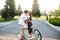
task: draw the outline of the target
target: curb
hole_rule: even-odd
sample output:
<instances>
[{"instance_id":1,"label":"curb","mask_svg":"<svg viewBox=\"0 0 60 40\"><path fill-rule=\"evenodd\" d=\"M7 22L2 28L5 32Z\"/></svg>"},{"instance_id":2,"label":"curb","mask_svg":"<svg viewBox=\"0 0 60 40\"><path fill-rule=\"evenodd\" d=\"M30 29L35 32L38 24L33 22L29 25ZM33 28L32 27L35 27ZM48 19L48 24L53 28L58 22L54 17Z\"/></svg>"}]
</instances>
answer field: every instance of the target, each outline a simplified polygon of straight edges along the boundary
<instances>
[{"instance_id":1,"label":"curb","mask_svg":"<svg viewBox=\"0 0 60 40\"><path fill-rule=\"evenodd\" d=\"M18 21L16 20L14 21L8 21L10 22L6 24L2 23L1 22L0 27L2 27L2 26L11 24L16 21Z\"/></svg>"},{"instance_id":2,"label":"curb","mask_svg":"<svg viewBox=\"0 0 60 40\"><path fill-rule=\"evenodd\" d=\"M0 24L0 28L2 25L3 24Z\"/></svg>"},{"instance_id":3,"label":"curb","mask_svg":"<svg viewBox=\"0 0 60 40\"><path fill-rule=\"evenodd\" d=\"M39 20L49 25L55 29L60 32L60 26L55 26L49 23L48 21L44 21L39 19L35 19L35 20Z\"/></svg>"},{"instance_id":4,"label":"curb","mask_svg":"<svg viewBox=\"0 0 60 40\"><path fill-rule=\"evenodd\" d=\"M47 21L42 21L49 25L55 29L60 32L60 26L55 26L51 24Z\"/></svg>"}]
</instances>

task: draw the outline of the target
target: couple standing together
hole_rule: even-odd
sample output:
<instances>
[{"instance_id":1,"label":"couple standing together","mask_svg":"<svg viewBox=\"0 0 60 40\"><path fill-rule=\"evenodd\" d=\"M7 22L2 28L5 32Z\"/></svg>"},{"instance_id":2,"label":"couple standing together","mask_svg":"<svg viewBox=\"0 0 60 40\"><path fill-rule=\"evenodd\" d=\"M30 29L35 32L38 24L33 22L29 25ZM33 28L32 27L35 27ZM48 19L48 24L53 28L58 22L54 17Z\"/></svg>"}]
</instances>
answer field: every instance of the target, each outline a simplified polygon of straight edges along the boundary
<instances>
[{"instance_id":1,"label":"couple standing together","mask_svg":"<svg viewBox=\"0 0 60 40\"><path fill-rule=\"evenodd\" d=\"M24 34L24 27L27 26L28 27L28 31L30 35L30 38L34 37L32 36L33 34L31 26L32 26L32 22L30 21L32 21L32 17L30 16L32 16L32 12L27 10L25 10L24 13L21 14L18 24L20 25L20 40L23 40Z\"/></svg>"}]
</instances>

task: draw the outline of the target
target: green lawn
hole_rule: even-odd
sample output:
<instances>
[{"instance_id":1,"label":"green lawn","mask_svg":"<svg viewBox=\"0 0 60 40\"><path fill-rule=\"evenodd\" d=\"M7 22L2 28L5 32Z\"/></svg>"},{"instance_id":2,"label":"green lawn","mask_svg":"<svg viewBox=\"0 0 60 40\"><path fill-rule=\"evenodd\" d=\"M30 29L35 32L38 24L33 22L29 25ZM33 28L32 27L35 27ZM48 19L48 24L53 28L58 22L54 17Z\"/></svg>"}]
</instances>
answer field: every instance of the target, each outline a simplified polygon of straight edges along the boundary
<instances>
[{"instance_id":1,"label":"green lawn","mask_svg":"<svg viewBox=\"0 0 60 40\"><path fill-rule=\"evenodd\" d=\"M5 20L5 18L4 20L1 16L0 18L0 22L4 22ZM18 19L14 18L9 21L12 21L16 20Z\"/></svg>"},{"instance_id":2,"label":"green lawn","mask_svg":"<svg viewBox=\"0 0 60 40\"><path fill-rule=\"evenodd\" d=\"M4 19L0 17L0 22L3 22L4 20Z\"/></svg>"}]
</instances>

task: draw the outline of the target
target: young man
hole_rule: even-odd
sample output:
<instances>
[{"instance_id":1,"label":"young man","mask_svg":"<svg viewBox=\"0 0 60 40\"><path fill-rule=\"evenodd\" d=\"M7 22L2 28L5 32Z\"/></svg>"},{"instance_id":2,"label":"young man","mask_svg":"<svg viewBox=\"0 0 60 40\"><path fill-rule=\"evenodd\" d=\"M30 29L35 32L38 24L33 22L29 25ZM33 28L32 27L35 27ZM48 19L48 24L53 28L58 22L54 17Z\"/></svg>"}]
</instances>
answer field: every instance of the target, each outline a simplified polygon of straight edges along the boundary
<instances>
[{"instance_id":1,"label":"young man","mask_svg":"<svg viewBox=\"0 0 60 40\"><path fill-rule=\"evenodd\" d=\"M23 39L24 35L24 28L26 24L27 26L28 21L27 16L28 18L27 14L28 16L28 10L25 10L24 13L21 14L18 24L20 25L20 40L25 40Z\"/></svg>"}]
</instances>

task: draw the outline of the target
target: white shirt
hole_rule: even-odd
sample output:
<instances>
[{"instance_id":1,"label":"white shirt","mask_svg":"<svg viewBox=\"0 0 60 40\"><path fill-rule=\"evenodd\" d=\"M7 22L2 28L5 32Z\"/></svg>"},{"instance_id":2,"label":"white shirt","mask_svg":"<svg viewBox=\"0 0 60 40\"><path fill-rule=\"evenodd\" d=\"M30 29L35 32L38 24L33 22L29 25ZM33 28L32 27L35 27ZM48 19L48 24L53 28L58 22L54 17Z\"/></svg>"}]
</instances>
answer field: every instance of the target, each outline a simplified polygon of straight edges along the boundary
<instances>
[{"instance_id":1,"label":"white shirt","mask_svg":"<svg viewBox=\"0 0 60 40\"><path fill-rule=\"evenodd\" d=\"M25 15L25 13L22 13L19 19L19 20L18 24L23 25L25 25L24 19L25 21L27 19L27 15Z\"/></svg>"}]
</instances>

